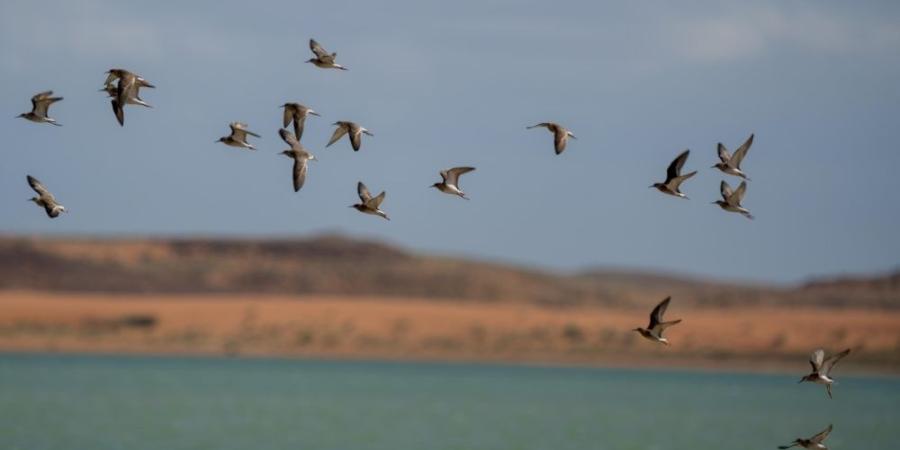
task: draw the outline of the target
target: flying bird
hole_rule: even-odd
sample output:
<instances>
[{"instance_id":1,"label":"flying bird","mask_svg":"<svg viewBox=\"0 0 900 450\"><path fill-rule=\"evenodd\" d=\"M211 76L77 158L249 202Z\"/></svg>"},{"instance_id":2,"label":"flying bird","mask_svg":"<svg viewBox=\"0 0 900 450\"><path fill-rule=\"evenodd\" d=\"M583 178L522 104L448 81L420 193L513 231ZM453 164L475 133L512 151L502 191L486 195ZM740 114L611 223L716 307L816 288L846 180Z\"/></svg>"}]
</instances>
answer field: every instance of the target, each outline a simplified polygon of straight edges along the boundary
<instances>
[{"instance_id":1,"label":"flying bird","mask_svg":"<svg viewBox=\"0 0 900 450\"><path fill-rule=\"evenodd\" d=\"M680 174L683 166L689 156L690 150L685 150L674 159L667 168L667 177L664 183L654 183L650 188L655 188L661 192L678 197L687 199L688 197L680 191L680 185L686 180L694 176L698 171L694 171L683 175Z\"/></svg>"},{"instance_id":2,"label":"flying bird","mask_svg":"<svg viewBox=\"0 0 900 450\"><path fill-rule=\"evenodd\" d=\"M40 181L30 175L27 175L27 180L32 189L39 195L28 200L44 208L47 215L51 218L56 218L62 212L67 212L66 208L63 205L59 204L53 195Z\"/></svg>"},{"instance_id":3,"label":"flying bird","mask_svg":"<svg viewBox=\"0 0 900 450\"><path fill-rule=\"evenodd\" d=\"M647 329L639 327L632 330L638 332L645 338L649 340L659 342L669 346L668 340L662 336L665 329L681 322L681 319L666 322L662 319L672 298L667 297L654 308L650 315L650 321Z\"/></svg>"},{"instance_id":4,"label":"flying bird","mask_svg":"<svg viewBox=\"0 0 900 450\"><path fill-rule=\"evenodd\" d=\"M152 108L152 105L145 102L139 97L139 85L135 85L131 95L128 96L127 100L127 104L131 104L140 105L145 107ZM116 83L105 84L104 87L98 90L100 92L105 92L109 98L115 99L118 95L118 87Z\"/></svg>"},{"instance_id":5,"label":"flying bird","mask_svg":"<svg viewBox=\"0 0 900 450\"><path fill-rule=\"evenodd\" d=\"M347 68L335 63L336 53L329 53L317 42L313 39L310 39L309 44L310 49L316 57L306 61L307 63L311 63L320 68L330 68L344 70L348 70Z\"/></svg>"},{"instance_id":6,"label":"flying bird","mask_svg":"<svg viewBox=\"0 0 900 450\"><path fill-rule=\"evenodd\" d=\"M720 192L723 200L717 200L712 203L720 206L723 210L739 213L752 220L755 217L749 211L740 204L744 196L747 186L746 181L742 181L738 188L733 191L728 183L723 180L720 185Z\"/></svg>"},{"instance_id":7,"label":"flying bird","mask_svg":"<svg viewBox=\"0 0 900 450\"><path fill-rule=\"evenodd\" d=\"M232 147L245 148L251 150L256 150L253 146L247 142L247 135L253 136L259 138L262 136L248 130L246 124L239 122L233 122L229 124L231 130L231 134L220 138L217 142L221 142Z\"/></svg>"},{"instance_id":8,"label":"flying bird","mask_svg":"<svg viewBox=\"0 0 900 450\"><path fill-rule=\"evenodd\" d=\"M812 367L812 372L802 378L799 382L810 382L818 384L824 384L828 397L832 399L832 385L834 381L830 376L831 370L838 361L849 354L851 350L848 348L841 352L825 358L825 351L822 349L818 349L813 352L810 358L810 363Z\"/></svg>"},{"instance_id":9,"label":"flying bird","mask_svg":"<svg viewBox=\"0 0 900 450\"><path fill-rule=\"evenodd\" d=\"M304 185L308 169L308 161L312 160L316 160L315 156L308 152L300 143L292 133L283 128L279 130L279 134L282 138L291 148L280 153L293 159L293 183L294 191L298 192Z\"/></svg>"},{"instance_id":10,"label":"flying bird","mask_svg":"<svg viewBox=\"0 0 900 450\"><path fill-rule=\"evenodd\" d=\"M339 121L332 124L337 127L326 146L326 147L330 146L341 138L347 133L354 151L359 151L361 144L361 135L365 134L369 136L375 136L370 131L353 122L345 121Z\"/></svg>"},{"instance_id":11,"label":"flying bird","mask_svg":"<svg viewBox=\"0 0 900 450\"><path fill-rule=\"evenodd\" d=\"M440 173L443 181L439 183L434 183L431 187L435 188L444 193L455 195L468 200L464 192L460 190L458 183L459 177L464 174L475 170L475 167L454 167L454 168L443 170Z\"/></svg>"},{"instance_id":12,"label":"flying bird","mask_svg":"<svg viewBox=\"0 0 900 450\"><path fill-rule=\"evenodd\" d=\"M52 89L35 95L31 99L32 107L32 111L18 115L17 117L26 119L33 122L40 123L47 123L58 126L62 126L56 122L56 120L48 116L48 108L54 103L63 100L63 97L52 97L53 93Z\"/></svg>"},{"instance_id":13,"label":"flying bird","mask_svg":"<svg viewBox=\"0 0 900 450\"><path fill-rule=\"evenodd\" d=\"M294 134L299 142L303 135L305 121L308 115L320 116L318 113L303 105L298 103L286 103L281 106L284 108L283 121L283 127L287 127L292 121L294 125Z\"/></svg>"},{"instance_id":14,"label":"flying bird","mask_svg":"<svg viewBox=\"0 0 900 450\"><path fill-rule=\"evenodd\" d=\"M783 450L793 447L799 446L809 450L827 450L827 447L823 443L833 429L833 425L830 424L827 428L808 439L800 438L795 439L790 445L779 446L778 449Z\"/></svg>"},{"instance_id":15,"label":"flying bird","mask_svg":"<svg viewBox=\"0 0 900 450\"><path fill-rule=\"evenodd\" d=\"M386 213L380 209L380 205L383 201L386 195L386 194L383 190L378 196L372 197L372 196L366 186L360 181L357 186L358 190L358 194L361 201L362 202L349 206L363 213L379 216L387 220L390 220Z\"/></svg>"},{"instance_id":16,"label":"flying bird","mask_svg":"<svg viewBox=\"0 0 900 450\"><path fill-rule=\"evenodd\" d=\"M150 107L150 105L142 101L139 96L140 87L155 88L155 86L142 77L125 69L120 69L114 68L107 71L107 77L104 83L104 90L110 93L111 85L115 84L115 88L116 94L111 101L111 105L117 120L121 126L124 126L124 106L128 104L139 104L143 106Z\"/></svg>"},{"instance_id":17,"label":"flying bird","mask_svg":"<svg viewBox=\"0 0 900 450\"><path fill-rule=\"evenodd\" d=\"M551 122L546 122L526 127L526 129L531 129L539 127L544 127L554 134L554 144L555 152L558 156L565 150L567 143L569 137L576 139L575 135L561 125Z\"/></svg>"},{"instance_id":18,"label":"flying bird","mask_svg":"<svg viewBox=\"0 0 900 450\"><path fill-rule=\"evenodd\" d=\"M718 143L718 155L720 162L712 166L727 174L737 176L749 181L750 180L740 168L741 163L753 142L754 136L752 133L749 138L735 151L733 155L730 155L727 149L722 143Z\"/></svg>"}]
</instances>

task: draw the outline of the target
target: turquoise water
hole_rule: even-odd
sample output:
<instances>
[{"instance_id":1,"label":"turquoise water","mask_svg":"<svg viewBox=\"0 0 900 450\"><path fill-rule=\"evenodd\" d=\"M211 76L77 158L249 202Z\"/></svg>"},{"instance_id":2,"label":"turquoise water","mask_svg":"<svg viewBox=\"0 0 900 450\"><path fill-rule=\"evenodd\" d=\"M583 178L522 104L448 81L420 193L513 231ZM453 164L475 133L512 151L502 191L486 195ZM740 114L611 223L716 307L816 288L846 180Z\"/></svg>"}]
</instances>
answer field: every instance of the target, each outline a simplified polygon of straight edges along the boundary
<instances>
[{"instance_id":1,"label":"turquoise water","mask_svg":"<svg viewBox=\"0 0 900 450\"><path fill-rule=\"evenodd\" d=\"M900 449L900 380L887 378L842 377L831 402L819 386L796 384L799 376L785 376L455 364L428 364L319 361L0 354L0 449L157 449L377 449L381 450L500 449L772 449L797 437L812 435L833 421L835 429L827 444L833 449Z\"/></svg>"}]
</instances>

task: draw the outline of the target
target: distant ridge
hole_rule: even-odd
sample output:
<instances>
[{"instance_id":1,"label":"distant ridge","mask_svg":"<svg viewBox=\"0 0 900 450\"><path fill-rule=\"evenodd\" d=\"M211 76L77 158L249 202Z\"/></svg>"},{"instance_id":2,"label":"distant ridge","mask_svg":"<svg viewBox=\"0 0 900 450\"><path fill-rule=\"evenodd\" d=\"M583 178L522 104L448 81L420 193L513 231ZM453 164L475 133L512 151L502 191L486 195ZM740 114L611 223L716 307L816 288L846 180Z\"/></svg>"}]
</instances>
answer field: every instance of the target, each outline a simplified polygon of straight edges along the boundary
<instances>
[{"instance_id":1,"label":"distant ridge","mask_svg":"<svg viewBox=\"0 0 900 450\"><path fill-rule=\"evenodd\" d=\"M900 271L881 277L845 279L822 279L792 288L712 282L676 275L601 269L566 276L508 265L418 254L386 244L334 235L324 235L310 238L247 239L242 238L75 238L0 236L0 290L176 294L209 293L247 293L301 295L309 294L408 297L439 300L462 300L523 303L562 307L588 304L627 307L644 307L672 294L680 304L709 307L765 305L794 306L900 308Z\"/></svg>"}]
</instances>

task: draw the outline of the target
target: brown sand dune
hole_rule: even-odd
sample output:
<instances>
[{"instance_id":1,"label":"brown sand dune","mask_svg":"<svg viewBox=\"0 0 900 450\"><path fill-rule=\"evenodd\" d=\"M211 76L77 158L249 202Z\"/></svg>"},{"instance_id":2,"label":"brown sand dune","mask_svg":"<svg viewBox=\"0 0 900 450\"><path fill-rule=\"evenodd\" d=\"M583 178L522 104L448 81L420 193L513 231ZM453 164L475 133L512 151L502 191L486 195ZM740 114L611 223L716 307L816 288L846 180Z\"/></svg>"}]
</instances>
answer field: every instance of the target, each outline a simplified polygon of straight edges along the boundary
<instances>
[{"instance_id":1,"label":"brown sand dune","mask_svg":"<svg viewBox=\"0 0 900 450\"><path fill-rule=\"evenodd\" d=\"M793 287L712 282L669 275L608 270L565 275L500 264L421 255L378 243L326 236L309 239L256 240L248 239L96 239L0 237L0 350L184 353L549 362L610 365L679 365L804 370L808 353L816 347L853 347L854 355L845 362L850 369L900 371L900 275L852 279L824 279ZM666 348L641 339L631 328L646 324L648 310L667 294L675 297L668 314L685 321L667 332L673 345Z\"/></svg>"}]
</instances>

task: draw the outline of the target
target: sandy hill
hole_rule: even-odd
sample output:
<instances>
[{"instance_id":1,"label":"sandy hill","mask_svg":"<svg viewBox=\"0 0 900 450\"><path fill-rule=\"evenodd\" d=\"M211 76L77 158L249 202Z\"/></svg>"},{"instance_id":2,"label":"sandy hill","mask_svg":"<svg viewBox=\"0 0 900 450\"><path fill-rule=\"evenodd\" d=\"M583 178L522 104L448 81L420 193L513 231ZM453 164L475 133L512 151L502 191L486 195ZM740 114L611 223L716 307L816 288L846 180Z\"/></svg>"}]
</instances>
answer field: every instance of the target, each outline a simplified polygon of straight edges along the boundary
<instances>
[{"instance_id":1,"label":"sandy hill","mask_svg":"<svg viewBox=\"0 0 900 450\"><path fill-rule=\"evenodd\" d=\"M900 308L900 273L864 279L824 279L793 287L747 285L713 282L677 276L601 269L577 274L557 274L501 264L423 255L381 243L329 235L303 239L119 239L0 237L0 289L64 292L94 292L172 294L249 293L291 295L326 295L404 297L524 303L547 306L601 305L606 306L646 306L669 294L693 306L751 306L755 305Z\"/></svg>"}]
</instances>

